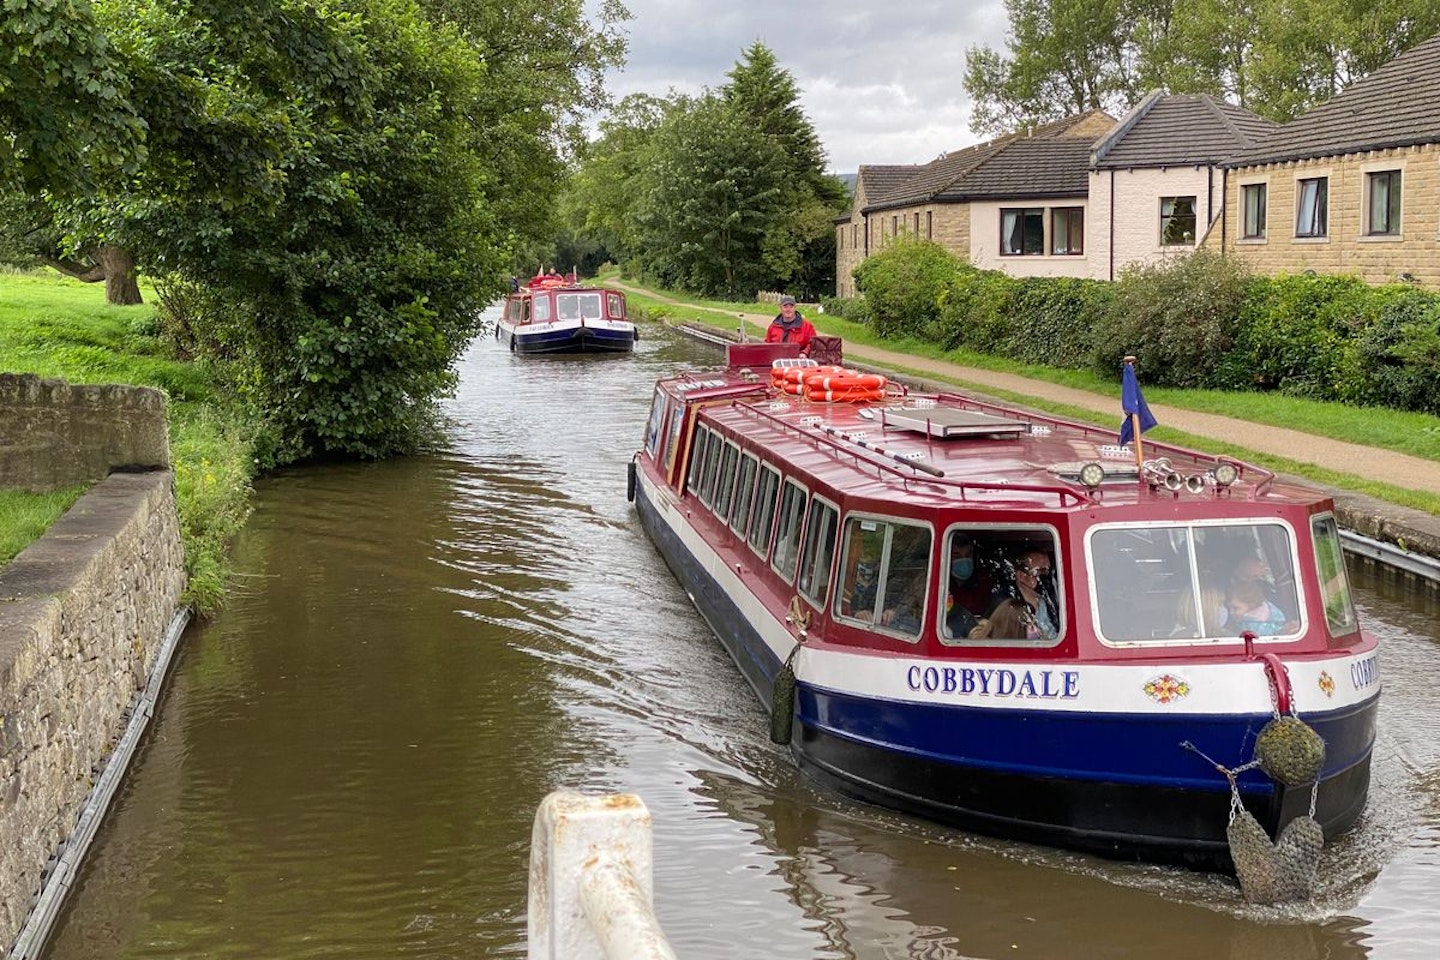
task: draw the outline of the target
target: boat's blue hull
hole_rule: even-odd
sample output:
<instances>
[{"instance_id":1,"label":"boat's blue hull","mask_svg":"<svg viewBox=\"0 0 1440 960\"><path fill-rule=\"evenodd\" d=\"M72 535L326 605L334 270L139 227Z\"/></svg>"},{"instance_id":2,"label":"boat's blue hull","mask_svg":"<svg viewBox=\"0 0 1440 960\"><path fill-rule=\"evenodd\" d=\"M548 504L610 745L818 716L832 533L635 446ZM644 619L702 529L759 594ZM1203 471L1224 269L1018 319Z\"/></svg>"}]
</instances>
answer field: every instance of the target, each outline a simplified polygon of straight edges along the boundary
<instances>
[{"instance_id":1,"label":"boat's blue hull","mask_svg":"<svg viewBox=\"0 0 1440 960\"><path fill-rule=\"evenodd\" d=\"M797 687L792 750L803 767L843 792L877 804L989 834L1073 848L1112 857L1230 870L1226 833L1231 795L1225 778L1184 742L1232 768L1251 759L1256 735L1270 718L1269 714L1201 715L1177 712L1163 716L1122 713L890 701L808 683L802 671ZM767 707L781 661L743 610L660 514L644 482L637 484L635 500L641 521L681 583ZM1303 717L1327 742L1327 756L1315 815L1329 837L1349 827L1361 812L1367 795L1378 695L1353 706ZM1311 788L1279 788L1259 770L1249 770L1238 780L1244 804L1273 835L1288 821L1309 811Z\"/></svg>"},{"instance_id":2,"label":"boat's blue hull","mask_svg":"<svg viewBox=\"0 0 1440 960\"><path fill-rule=\"evenodd\" d=\"M523 329L501 327L499 334L502 340L507 340L513 352L527 354L566 353L623 353L633 351L638 335L633 328L610 329L606 328L584 327L530 332Z\"/></svg>"}]
</instances>

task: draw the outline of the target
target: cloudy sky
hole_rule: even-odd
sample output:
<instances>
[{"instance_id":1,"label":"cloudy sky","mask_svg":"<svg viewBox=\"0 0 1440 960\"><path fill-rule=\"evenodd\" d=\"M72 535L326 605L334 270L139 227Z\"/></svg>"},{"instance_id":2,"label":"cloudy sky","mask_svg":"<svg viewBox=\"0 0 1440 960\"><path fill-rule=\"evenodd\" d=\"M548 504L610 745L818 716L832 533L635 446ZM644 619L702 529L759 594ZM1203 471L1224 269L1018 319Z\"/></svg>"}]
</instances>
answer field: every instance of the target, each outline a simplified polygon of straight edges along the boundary
<instances>
[{"instance_id":1,"label":"cloudy sky","mask_svg":"<svg viewBox=\"0 0 1440 960\"><path fill-rule=\"evenodd\" d=\"M863 163L924 163L938 155L979 141L968 129L969 110L962 83L966 48L978 44L1004 50L1007 21L1001 0L699 0L623 0L634 18L626 24L630 46L626 68L610 76L610 88L617 98L636 91L663 96L671 89L692 94L706 87L719 87L745 48L758 39L771 49L800 87L802 106L826 148L831 171L851 174Z\"/></svg>"}]
</instances>

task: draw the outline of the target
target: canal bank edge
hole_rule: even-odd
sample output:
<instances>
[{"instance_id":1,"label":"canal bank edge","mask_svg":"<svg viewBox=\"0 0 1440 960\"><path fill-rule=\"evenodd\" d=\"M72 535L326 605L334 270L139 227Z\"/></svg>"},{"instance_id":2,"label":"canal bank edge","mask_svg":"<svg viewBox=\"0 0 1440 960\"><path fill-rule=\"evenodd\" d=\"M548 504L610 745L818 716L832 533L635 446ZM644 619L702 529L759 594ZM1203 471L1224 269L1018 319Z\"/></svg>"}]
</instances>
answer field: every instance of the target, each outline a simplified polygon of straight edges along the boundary
<instances>
[{"instance_id":1,"label":"canal bank edge","mask_svg":"<svg viewBox=\"0 0 1440 960\"><path fill-rule=\"evenodd\" d=\"M1288 481L1322 490L1334 500L1337 524L1352 536L1346 538L1346 549L1368 561L1374 561L1433 589L1440 589L1440 518L1422 511L1317 483L1309 478L1285 476ZM999 402L977 390L959 388L952 384L904 375L877 365L848 359L847 365L863 370L880 373L917 391L927 393L960 392L978 399ZM737 339L731 331L689 321L680 321L669 325L691 338L713 344L722 349ZM1266 425L1245 423L1246 441L1252 445L1269 429ZM1336 470L1352 470L1354 465L1338 463L1329 466ZM1036 389L1043 389L1044 383L1036 382Z\"/></svg>"},{"instance_id":2,"label":"canal bank edge","mask_svg":"<svg viewBox=\"0 0 1440 960\"><path fill-rule=\"evenodd\" d=\"M42 537L0 570L0 839L0 946L11 947L70 840L94 787L112 760L128 715L148 682L168 627L176 617L185 581L183 549L171 471L157 470L141 473L112 473L94 486Z\"/></svg>"}]
</instances>

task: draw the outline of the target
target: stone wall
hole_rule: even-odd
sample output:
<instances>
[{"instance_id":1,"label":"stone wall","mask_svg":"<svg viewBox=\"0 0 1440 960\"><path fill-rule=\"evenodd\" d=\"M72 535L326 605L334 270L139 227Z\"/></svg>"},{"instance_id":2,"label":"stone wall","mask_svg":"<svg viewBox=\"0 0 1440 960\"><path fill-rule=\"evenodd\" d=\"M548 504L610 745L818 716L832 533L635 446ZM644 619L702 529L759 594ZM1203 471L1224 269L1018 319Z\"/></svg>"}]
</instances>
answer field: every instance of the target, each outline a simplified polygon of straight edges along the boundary
<instances>
[{"instance_id":1,"label":"stone wall","mask_svg":"<svg viewBox=\"0 0 1440 960\"><path fill-rule=\"evenodd\" d=\"M183 554L171 472L114 473L94 486L42 537L0 570L0 949L12 945L44 881L46 865L69 834L124 725L129 709L144 686L184 587Z\"/></svg>"},{"instance_id":2,"label":"stone wall","mask_svg":"<svg viewBox=\"0 0 1440 960\"><path fill-rule=\"evenodd\" d=\"M117 469L165 468L170 464L164 393L152 388L121 385L72 385L62 380L43 379L31 374L0 374L0 487L41 492L98 480Z\"/></svg>"},{"instance_id":3,"label":"stone wall","mask_svg":"<svg viewBox=\"0 0 1440 960\"><path fill-rule=\"evenodd\" d=\"M1430 290L1440 289L1440 143L1227 170L1225 252L1243 261L1257 272L1298 274L1310 269L1321 274L1354 274L1371 283L1390 283L1405 276ZM1397 170L1401 172L1400 234L1393 236L1376 236L1367 234L1368 174ZM1324 237L1295 237L1297 181L1321 177L1328 178L1328 231ZM1266 223L1263 237L1243 237L1242 186L1266 184Z\"/></svg>"}]
</instances>

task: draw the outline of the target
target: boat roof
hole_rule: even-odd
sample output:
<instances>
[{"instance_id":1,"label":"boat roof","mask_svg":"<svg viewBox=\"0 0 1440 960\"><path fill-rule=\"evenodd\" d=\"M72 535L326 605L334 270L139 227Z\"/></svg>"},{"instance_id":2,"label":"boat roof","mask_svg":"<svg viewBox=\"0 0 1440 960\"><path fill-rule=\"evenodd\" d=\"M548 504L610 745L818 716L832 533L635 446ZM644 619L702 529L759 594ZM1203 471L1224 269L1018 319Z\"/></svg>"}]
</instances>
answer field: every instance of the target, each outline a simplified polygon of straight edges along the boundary
<instances>
[{"instance_id":1,"label":"boat roof","mask_svg":"<svg viewBox=\"0 0 1440 960\"><path fill-rule=\"evenodd\" d=\"M814 402L773 388L764 370L729 368L701 374L686 374L661 382L670 393L704 403L704 418L847 496L934 506L965 505L1076 511L1144 505L1152 518L1157 505L1194 503L1185 516L1254 514L1258 500L1270 506L1327 506L1328 497L1311 488L1281 480L1268 470L1241 461L1145 440L1141 449L1147 465L1142 472L1131 448L1118 446L1117 429L1107 429L983 401L957 393L892 395L880 400L853 402ZM1098 463L1104 479L1092 487L1082 481L1082 467ZM1215 480L1221 463L1233 467L1237 478L1228 486Z\"/></svg>"}]
</instances>

